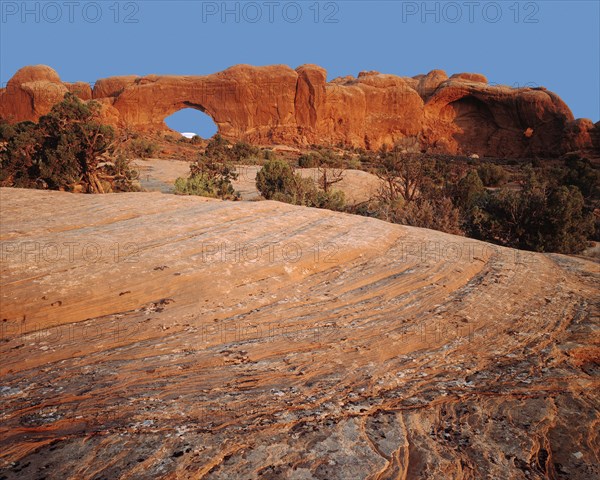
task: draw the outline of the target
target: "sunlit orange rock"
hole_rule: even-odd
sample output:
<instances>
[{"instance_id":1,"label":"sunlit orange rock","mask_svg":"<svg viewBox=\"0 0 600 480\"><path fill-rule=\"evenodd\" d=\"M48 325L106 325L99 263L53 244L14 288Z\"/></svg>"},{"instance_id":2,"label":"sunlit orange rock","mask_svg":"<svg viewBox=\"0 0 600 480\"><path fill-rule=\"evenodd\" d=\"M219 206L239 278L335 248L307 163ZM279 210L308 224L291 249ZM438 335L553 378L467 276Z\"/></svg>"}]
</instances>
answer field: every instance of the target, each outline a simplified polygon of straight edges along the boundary
<instances>
[{"instance_id":1,"label":"sunlit orange rock","mask_svg":"<svg viewBox=\"0 0 600 480\"><path fill-rule=\"evenodd\" d=\"M236 65L218 73L203 76L135 75L105 78L97 81L92 91L90 85L62 83L57 73L48 66L24 67L9 81L6 90L0 90L0 116L11 122L39 119L68 91L74 92L84 100L92 98L112 107L103 109L107 114L104 120L116 126L144 132L169 131L163 119L184 108L194 108L208 114L215 122L221 135L232 140L242 140L257 144L283 144L301 146L313 144L343 145L376 150L385 144L410 143L420 150L454 154L473 154L504 157L556 156L572 150L593 148L592 122L588 120L576 122L568 106L555 94L543 88L515 88L489 85L486 76L474 73L457 73L450 77L440 69L410 78L370 71L360 72L357 78L346 76L328 82L326 69L315 65L304 65L294 69L284 65L264 66Z\"/></svg>"},{"instance_id":2,"label":"sunlit orange rock","mask_svg":"<svg viewBox=\"0 0 600 480\"><path fill-rule=\"evenodd\" d=\"M182 480L277 479L554 479L589 480L597 477L600 337L598 331L598 263L580 257L519 251L426 229L401 226L366 217L272 202L226 202L202 197L139 192L110 195L86 195L26 189L0 188L0 246L2 255L0 289L0 479L178 479Z\"/></svg>"}]
</instances>

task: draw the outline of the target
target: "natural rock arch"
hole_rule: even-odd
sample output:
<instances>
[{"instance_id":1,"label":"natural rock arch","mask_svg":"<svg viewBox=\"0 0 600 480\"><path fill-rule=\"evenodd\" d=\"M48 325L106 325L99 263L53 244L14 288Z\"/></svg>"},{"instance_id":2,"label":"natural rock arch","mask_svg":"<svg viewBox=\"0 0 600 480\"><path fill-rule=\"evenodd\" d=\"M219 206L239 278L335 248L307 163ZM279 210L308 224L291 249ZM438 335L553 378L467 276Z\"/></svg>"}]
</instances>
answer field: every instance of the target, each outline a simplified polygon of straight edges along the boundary
<instances>
[{"instance_id":1,"label":"natural rock arch","mask_svg":"<svg viewBox=\"0 0 600 480\"><path fill-rule=\"evenodd\" d=\"M515 89L503 86L490 86L483 75L463 73L449 77L440 69L413 78L362 71L357 78L349 76L327 82L326 70L316 65L304 65L294 69L284 65L258 67L238 65L214 74L202 76L161 76L157 75L112 77L98 80L93 89L86 83L63 83L55 71L45 66L25 67L15 74L5 89L0 89L0 117L12 122L39 119L66 91L72 91L85 100L92 98L102 104L104 121L117 127L142 131L166 131L164 119L182 108L195 108L209 115L225 138L259 144L280 144L307 146L313 144L342 145L372 149L394 144L408 138L419 138L421 149L453 154L477 151L481 155L497 156L556 155L575 148L591 148L597 127L590 121L575 121L570 110L558 96L542 88Z\"/></svg>"}]
</instances>

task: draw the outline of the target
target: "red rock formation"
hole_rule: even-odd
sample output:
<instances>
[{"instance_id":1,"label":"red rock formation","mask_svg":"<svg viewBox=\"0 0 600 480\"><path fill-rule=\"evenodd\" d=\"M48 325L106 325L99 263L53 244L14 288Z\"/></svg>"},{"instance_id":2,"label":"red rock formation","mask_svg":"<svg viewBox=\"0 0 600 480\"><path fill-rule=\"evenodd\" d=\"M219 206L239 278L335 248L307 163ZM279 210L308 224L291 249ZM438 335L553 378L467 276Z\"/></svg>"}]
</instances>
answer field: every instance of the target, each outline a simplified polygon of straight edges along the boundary
<instances>
[{"instance_id":1,"label":"red rock formation","mask_svg":"<svg viewBox=\"0 0 600 480\"><path fill-rule=\"evenodd\" d=\"M39 65L25 67L19 70L7 83L7 87L0 92L0 117L12 122L25 121L36 121L42 115L48 113L52 106L63 98L68 89L61 81L57 73L50 67Z\"/></svg>"},{"instance_id":2,"label":"red rock formation","mask_svg":"<svg viewBox=\"0 0 600 480\"><path fill-rule=\"evenodd\" d=\"M91 100L93 95L91 86L85 82L77 82L73 83L64 83L68 90L76 95L83 100Z\"/></svg>"},{"instance_id":3,"label":"red rock formation","mask_svg":"<svg viewBox=\"0 0 600 480\"><path fill-rule=\"evenodd\" d=\"M123 76L97 80L93 90L85 83L64 84L57 73L48 66L26 67L18 71L4 90L0 90L0 117L13 121L36 120L68 91L72 91L85 100L92 98L102 103L106 121L119 127L142 131L169 131L163 119L187 106L204 112L212 117L223 137L261 144L286 144L290 145L337 144L373 149L398 143L411 144L422 150L495 156L557 155L570 150L593 148L593 124L589 120L576 121L566 104L556 95L542 88L513 88L502 86L490 86L483 75L471 73L454 74L449 79L444 71L438 70L411 78L363 71L357 78L345 77L328 82L325 69L315 65L303 65L295 70L283 65L260 67L238 65L218 73L205 76Z\"/></svg>"},{"instance_id":4,"label":"red rock formation","mask_svg":"<svg viewBox=\"0 0 600 480\"><path fill-rule=\"evenodd\" d=\"M96 81L93 91L93 98L96 99L107 97L116 97L123 92L124 89L129 86L134 84L141 77L134 75L129 76L121 76L102 79Z\"/></svg>"}]
</instances>

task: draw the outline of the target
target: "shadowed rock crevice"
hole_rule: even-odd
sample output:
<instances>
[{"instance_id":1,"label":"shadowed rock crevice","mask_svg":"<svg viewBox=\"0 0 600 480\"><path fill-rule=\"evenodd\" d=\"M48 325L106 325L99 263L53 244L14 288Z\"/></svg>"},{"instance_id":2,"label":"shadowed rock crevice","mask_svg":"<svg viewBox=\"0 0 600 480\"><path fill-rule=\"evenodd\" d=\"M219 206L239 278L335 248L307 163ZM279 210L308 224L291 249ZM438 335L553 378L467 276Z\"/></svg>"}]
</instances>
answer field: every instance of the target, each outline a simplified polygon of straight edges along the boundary
<instances>
[{"instance_id":1,"label":"shadowed rock crevice","mask_svg":"<svg viewBox=\"0 0 600 480\"><path fill-rule=\"evenodd\" d=\"M486 150L490 143L490 139L499 129L491 110L485 103L472 96L467 96L450 103L442 109L441 116L449 119L457 128L457 132L453 136L457 143L463 145L469 145L482 144Z\"/></svg>"}]
</instances>

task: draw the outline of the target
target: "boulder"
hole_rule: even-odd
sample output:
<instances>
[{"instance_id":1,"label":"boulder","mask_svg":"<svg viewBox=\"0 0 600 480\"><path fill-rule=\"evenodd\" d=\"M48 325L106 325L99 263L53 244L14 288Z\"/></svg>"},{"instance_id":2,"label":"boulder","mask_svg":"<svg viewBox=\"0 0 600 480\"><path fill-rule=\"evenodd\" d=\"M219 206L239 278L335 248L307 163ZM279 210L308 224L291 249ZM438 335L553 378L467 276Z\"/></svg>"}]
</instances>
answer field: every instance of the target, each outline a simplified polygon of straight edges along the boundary
<instances>
[{"instance_id":1,"label":"boulder","mask_svg":"<svg viewBox=\"0 0 600 480\"><path fill-rule=\"evenodd\" d=\"M441 70L433 70L426 75L420 78L417 87L417 91L422 98L426 100L433 94L443 81L449 80L445 71Z\"/></svg>"},{"instance_id":2,"label":"boulder","mask_svg":"<svg viewBox=\"0 0 600 480\"><path fill-rule=\"evenodd\" d=\"M17 71L7 84L7 88L20 85L26 83L40 81L44 81L54 83L61 83L60 77L56 71L49 66L41 65L36 65L34 66L26 66Z\"/></svg>"},{"instance_id":3,"label":"boulder","mask_svg":"<svg viewBox=\"0 0 600 480\"><path fill-rule=\"evenodd\" d=\"M467 81L471 82L488 84L488 80L486 76L476 73L458 73L452 75L449 79L455 79Z\"/></svg>"},{"instance_id":4,"label":"boulder","mask_svg":"<svg viewBox=\"0 0 600 480\"><path fill-rule=\"evenodd\" d=\"M101 79L97 80L94 86L93 93L93 97L94 99L106 97L116 97L122 93L125 88L135 83L140 77L135 75L130 75L128 76L120 76Z\"/></svg>"}]
</instances>

